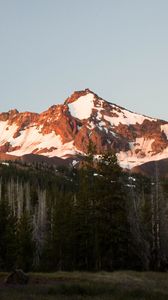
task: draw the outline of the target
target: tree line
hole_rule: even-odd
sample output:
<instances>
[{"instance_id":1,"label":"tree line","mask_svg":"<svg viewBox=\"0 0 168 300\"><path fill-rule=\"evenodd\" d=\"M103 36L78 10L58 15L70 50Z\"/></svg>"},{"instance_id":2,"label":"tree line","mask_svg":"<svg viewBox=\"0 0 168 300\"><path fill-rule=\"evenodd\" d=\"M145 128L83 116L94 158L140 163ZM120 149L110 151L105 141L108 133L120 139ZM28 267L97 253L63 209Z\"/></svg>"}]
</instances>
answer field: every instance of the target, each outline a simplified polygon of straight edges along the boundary
<instances>
[{"instance_id":1,"label":"tree line","mask_svg":"<svg viewBox=\"0 0 168 300\"><path fill-rule=\"evenodd\" d=\"M16 268L21 268L26 271L86 270L91 271L127 269L142 270L167 270L168 264L168 203L167 199L168 183L166 179L160 180L157 168L153 178L148 178L140 175L125 173L119 166L115 154L107 152L96 160L93 154L93 148L91 144L87 155L78 169L73 167L45 170L41 172L40 167L31 167L27 169L15 167L14 165L5 166L1 165L0 170L0 271L6 271Z\"/></svg>"}]
</instances>

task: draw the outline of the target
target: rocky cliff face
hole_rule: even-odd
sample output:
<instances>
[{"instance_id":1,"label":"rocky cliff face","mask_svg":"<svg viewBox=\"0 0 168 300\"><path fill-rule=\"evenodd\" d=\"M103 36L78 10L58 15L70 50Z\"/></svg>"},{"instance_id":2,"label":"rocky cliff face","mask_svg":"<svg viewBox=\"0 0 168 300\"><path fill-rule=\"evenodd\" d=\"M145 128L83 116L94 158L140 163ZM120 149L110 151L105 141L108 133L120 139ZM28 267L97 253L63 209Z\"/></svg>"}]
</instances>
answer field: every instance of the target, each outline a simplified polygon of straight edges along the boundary
<instances>
[{"instance_id":1,"label":"rocky cliff face","mask_svg":"<svg viewBox=\"0 0 168 300\"><path fill-rule=\"evenodd\" d=\"M20 156L31 153L44 155L50 157L56 156L65 158L80 153L85 153L90 139L96 146L97 155L98 154L108 150L114 150L117 154L121 166L128 168L150 161L162 159L168 157L168 122L140 115L127 110L117 105L104 100L88 89L81 91L75 92L62 104L58 105L54 105L40 114L27 112L21 113L15 110L0 114L0 152L17 156Z\"/></svg>"}]
</instances>

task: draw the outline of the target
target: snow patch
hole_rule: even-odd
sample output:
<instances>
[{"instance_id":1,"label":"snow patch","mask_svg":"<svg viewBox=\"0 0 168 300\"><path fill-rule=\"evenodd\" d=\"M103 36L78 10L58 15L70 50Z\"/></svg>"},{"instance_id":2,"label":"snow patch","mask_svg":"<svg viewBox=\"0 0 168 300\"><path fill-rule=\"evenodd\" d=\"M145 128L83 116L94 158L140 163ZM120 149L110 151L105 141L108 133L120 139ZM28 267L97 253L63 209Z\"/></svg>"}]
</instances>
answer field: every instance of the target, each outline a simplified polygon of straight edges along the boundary
<instances>
[{"instance_id":1,"label":"snow patch","mask_svg":"<svg viewBox=\"0 0 168 300\"><path fill-rule=\"evenodd\" d=\"M124 109L122 109L119 113L117 110L117 118L116 116L111 117L106 115L104 115L104 119L108 121L112 126L118 126L120 123L124 125L137 124L135 123L141 124L145 121L143 120L157 121L157 119L154 119L141 115L128 111ZM115 107L114 104L113 107Z\"/></svg>"},{"instance_id":2,"label":"snow patch","mask_svg":"<svg viewBox=\"0 0 168 300\"><path fill-rule=\"evenodd\" d=\"M168 124L164 124L166 125L161 125L161 131L163 131L167 137L168 140Z\"/></svg>"},{"instance_id":3,"label":"snow patch","mask_svg":"<svg viewBox=\"0 0 168 300\"><path fill-rule=\"evenodd\" d=\"M85 119L89 118L92 112L92 110L94 107L94 95L92 93L88 93L87 95L79 97L76 101L73 102L68 104L71 115L79 119Z\"/></svg>"},{"instance_id":4,"label":"snow patch","mask_svg":"<svg viewBox=\"0 0 168 300\"><path fill-rule=\"evenodd\" d=\"M136 148L132 151L130 150L126 152L122 151L120 151L117 155L118 160L121 167L124 168L130 169L134 167L151 161L155 161L167 158L168 156L168 147L164 149L161 153L155 154L150 151L149 150L152 143L152 139L150 142L149 140L149 144L147 147L146 152L144 147L144 150L145 156L143 157L138 156L135 152Z\"/></svg>"},{"instance_id":5,"label":"snow patch","mask_svg":"<svg viewBox=\"0 0 168 300\"><path fill-rule=\"evenodd\" d=\"M9 126L8 121L0 121L0 145L6 144L5 143L10 141L13 137L13 136L16 131L18 127L16 124L10 125Z\"/></svg>"},{"instance_id":6,"label":"snow patch","mask_svg":"<svg viewBox=\"0 0 168 300\"><path fill-rule=\"evenodd\" d=\"M53 157L55 156L59 157L66 158L70 155L74 155L78 152L77 151L74 145L73 146L73 141L68 143L63 144L61 143L58 147L58 149L56 149L51 152L47 152L41 153L42 154L49 157Z\"/></svg>"},{"instance_id":7,"label":"snow patch","mask_svg":"<svg viewBox=\"0 0 168 300\"><path fill-rule=\"evenodd\" d=\"M24 154L37 153L37 155L39 150L41 155L44 155L50 157L56 156L61 157L70 154L75 154L76 150L73 144L73 141L68 143L63 144L60 135L56 135L54 131L48 134L43 135L43 134L39 132L39 128L34 126L21 131L19 136L15 138L13 138L13 134L14 134L17 128L18 127L13 125L9 127L9 131L5 129L5 124L3 124L3 128L2 129L2 124L0 124L0 132L4 138L5 139L1 140L1 144L5 144L3 143L7 141L11 144L12 147L18 147L19 149L6 153L18 156L26 155ZM48 150L52 147L54 147L52 151Z\"/></svg>"}]
</instances>

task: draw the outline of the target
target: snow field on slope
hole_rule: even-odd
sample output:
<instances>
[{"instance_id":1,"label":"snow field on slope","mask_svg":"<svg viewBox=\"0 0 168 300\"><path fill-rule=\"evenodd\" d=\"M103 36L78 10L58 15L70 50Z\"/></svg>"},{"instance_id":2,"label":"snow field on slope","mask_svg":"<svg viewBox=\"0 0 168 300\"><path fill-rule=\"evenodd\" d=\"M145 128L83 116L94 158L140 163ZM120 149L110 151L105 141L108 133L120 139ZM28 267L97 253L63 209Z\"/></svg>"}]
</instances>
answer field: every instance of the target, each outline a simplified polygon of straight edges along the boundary
<instances>
[{"instance_id":1,"label":"snow field on slope","mask_svg":"<svg viewBox=\"0 0 168 300\"><path fill-rule=\"evenodd\" d=\"M44 152L44 153L42 152L39 154L44 155L49 157L53 157L55 156L59 157L64 158L68 157L70 155L74 155L78 152L74 145L73 146L73 141L66 143L61 145L59 148L54 150L50 152Z\"/></svg>"},{"instance_id":2,"label":"snow field on slope","mask_svg":"<svg viewBox=\"0 0 168 300\"><path fill-rule=\"evenodd\" d=\"M119 117L112 117L104 115L104 119L108 121L113 126L118 126L120 123L124 125L137 124L135 123L142 124L144 120L156 121L158 120L154 119L138 114L134 113L124 109L120 109L122 110L119 113L118 111L116 112L118 116ZM116 107L114 104L113 107Z\"/></svg>"},{"instance_id":3,"label":"snow field on slope","mask_svg":"<svg viewBox=\"0 0 168 300\"><path fill-rule=\"evenodd\" d=\"M12 139L14 134L16 131L18 126L16 124L10 125L12 126L8 125L8 121L0 121L0 145L2 145Z\"/></svg>"},{"instance_id":4,"label":"snow field on slope","mask_svg":"<svg viewBox=\"0 0 168 300\"><path fill-rule=\"evenodd\" d=\"M21 135L14 139L10 140L10 142L14 148L16 146L21 146L21 148L22 149L11 152L10 153L14 155L21 155L31 153L36 149L40 150L45 148L56 147L60 147L62 144L60 136L56 136L56 134L54 132L44 135L38 131L40 130L35 127L35 126L28 128L20 132L22 134Z\"/></svg>"},{"instance_id":5,"label":"snow field on slope","mask_svg":"<svg viewBox=\"0 0 168 300\"><path fill-rule=\"evenodd\" d=\"M72 142L67 143L63 144L60 136L55 134L55 132L52 132L48 134L43 135L43 134L39 132L41 128L37 128L36 126L32 126L21 131L19 136L15 138L13 138L14 133L17 131L18 125L14 124L10 126L7 121L1 121L0 124L0 145L2 145L8 142L10 143L12 147L20 147L22 148L11 152L7 152L7 154L13 154L11 155L21 156L25 154L29 154L32 153L35 149L39 149L37 151L44 149L49 149L52 147L59 148L52 151L48 151L41 152L41 154L52 157L53 156L60 156L58 157L64 156L70 154L75 154L75 149Z\"/></svg>"},{"instance_id":6,"label":"snow field on slope","mask_svg":"<svg viewBox=\"0 0 168 300\"><path fill-rule=\"evenodd\" d=\"M94 107L94 95L90 93L80 97L75 101L73 102L68 104L71 115L76 118L80 119L80 120L89 118L92 112L92 110Z\"/></svg>"},{"instance_id":7,"label":"snow field on slope","mask_svg":"<svg viewBox=\"0 0 168 300\"><path fill-rule=\"evenodd\" d=\"M76 101L73 102L68 104L71 115L81 120L89 118L91 116L93 108L97 110L97 120L100 121L102 120L102 115L101 111L103 111L103 104L104 100L99 101L100 105L95 107L94 102L94 95L91 93L89 93L84 96L79 97ZM115 108L119 109L118 108L118 106L114 104L111 104L111 113L115 112L118 116L111 117L106 115L104 115L104 119L109 122L112 126L118 126L120 123L124 125L137 124L135 123L141 124L145 121L143 120L157 121L157 119L152 118L148 117L120 108L120 111L116 111Z\"/></svg>"},{"instance_id":8,"label":"snow field on slope","mask_svg":"<svg viewBox=\"0 0 168 300\"><path fill-rule=\"evenodd\" d=\"M121 151L118 153L117 154L118 161L121 167L124 168L130 169L134 167L151 161L155 161L163 159L168 158L168 147L165 149L160 153L152 155L149 153L144 153L147 155L144 157L138 157L135 153L130 150L126 152L122 151Z\"/></svg>"}]
</instances>

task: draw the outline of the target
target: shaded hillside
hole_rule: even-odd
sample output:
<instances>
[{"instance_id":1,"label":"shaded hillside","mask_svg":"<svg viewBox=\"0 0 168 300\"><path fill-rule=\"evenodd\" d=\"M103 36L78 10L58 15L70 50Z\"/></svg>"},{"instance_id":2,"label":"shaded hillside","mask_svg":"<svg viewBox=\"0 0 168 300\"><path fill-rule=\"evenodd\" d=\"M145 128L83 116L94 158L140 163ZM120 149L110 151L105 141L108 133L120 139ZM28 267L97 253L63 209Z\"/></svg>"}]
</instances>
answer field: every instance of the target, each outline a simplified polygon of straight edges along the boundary
<instances>
[{"instance_id":1,"label":"shaded hillside","mask_svg":"<svg viewBox=\"0 0 168 300\"><path fill-rule=\"evenodd\" d=\"M134 173L141 173L143 175L147 176L154 177L156 176L156 172L159 177L163 177L168 178L168 159L163 159L161 160L148 162L139 166L137 166L131 169L131 172Z\"/></svg>"}]
</instances>

